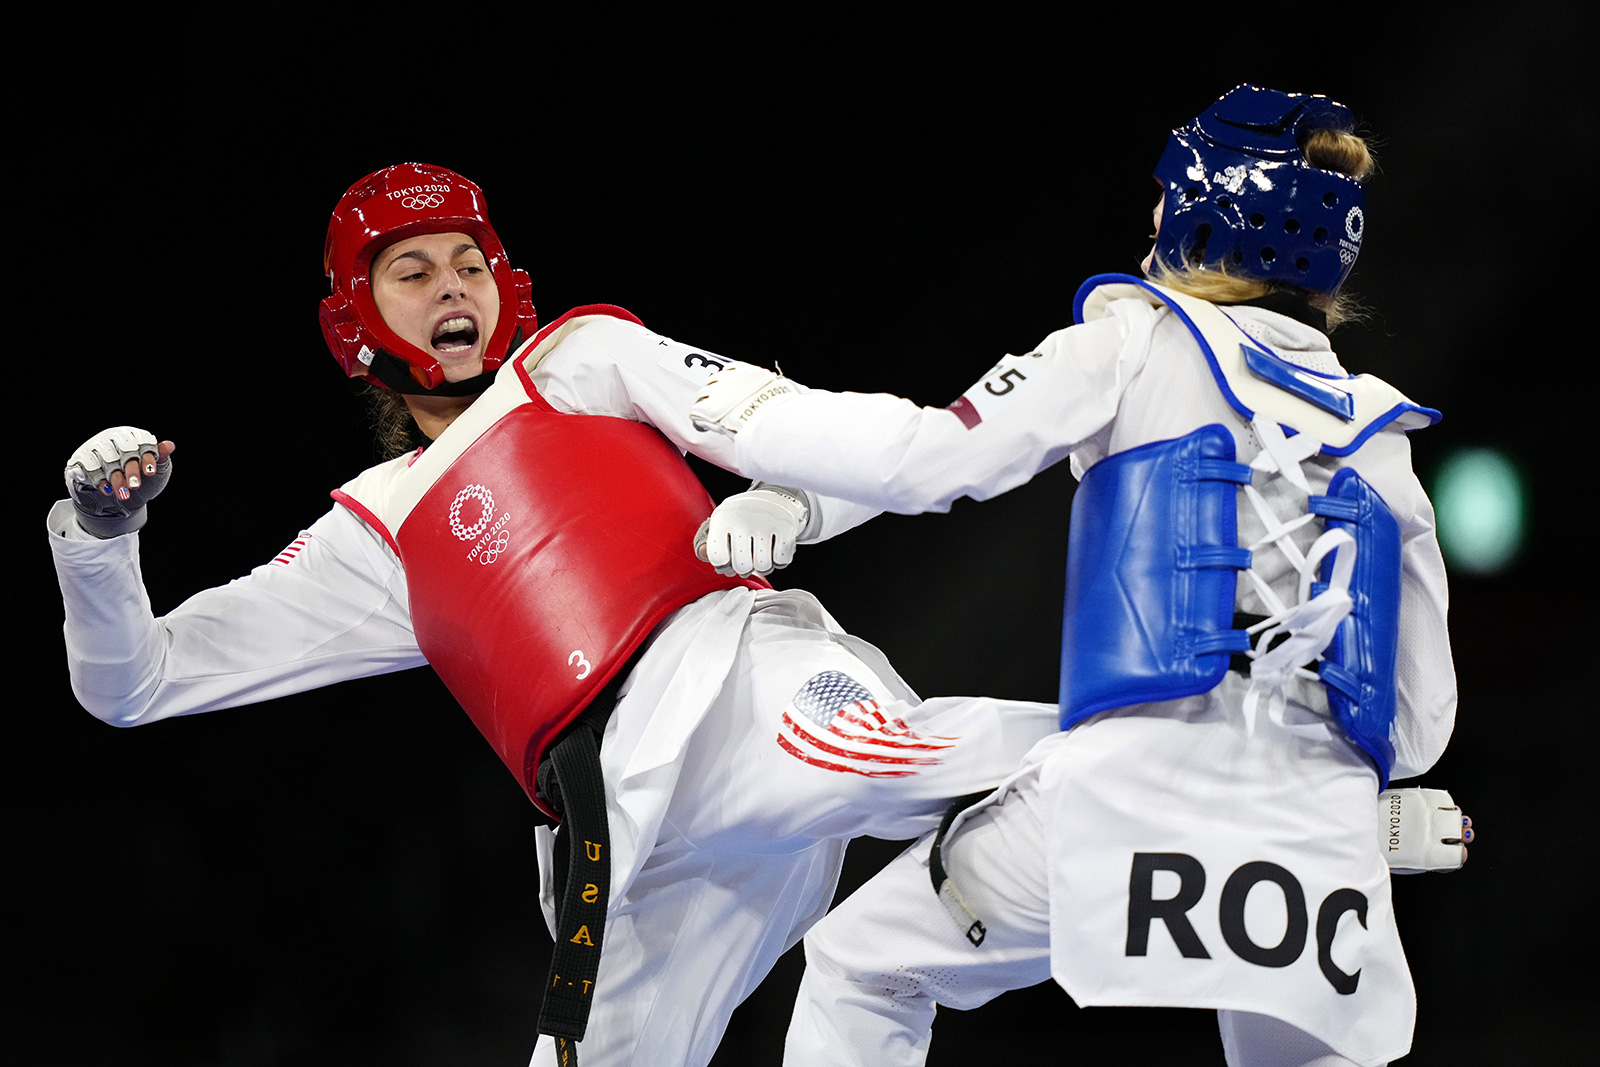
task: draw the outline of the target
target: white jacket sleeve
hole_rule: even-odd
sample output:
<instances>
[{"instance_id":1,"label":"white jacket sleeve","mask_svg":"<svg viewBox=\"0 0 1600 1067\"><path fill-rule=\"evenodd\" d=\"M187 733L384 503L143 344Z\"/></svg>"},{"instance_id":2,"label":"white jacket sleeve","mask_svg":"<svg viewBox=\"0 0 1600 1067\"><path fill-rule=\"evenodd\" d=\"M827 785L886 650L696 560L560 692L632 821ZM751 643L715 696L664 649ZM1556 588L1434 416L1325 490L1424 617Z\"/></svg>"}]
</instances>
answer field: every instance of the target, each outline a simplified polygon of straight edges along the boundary
<instances>
[{"instance_id":1,"label":"white jacket sleeve","mask_svg":"<svg viewBox=\"0 0 1600 1067\"><path fill-rule=\"evenodd\" d=\"M684 344L620 319L597 318L566 338L541 361L531 374L543 397L560 411L625 418L651 425L678 448L735 473L745 473L736 463L732 441L722 434L696 429L689 420L689 411L708 378L728 362L716 354ZM816 514L805 543L826 540L866 521L884 510L869 503L834 498L813 490L806 495ZM768 478L769 483L808 487Z\"/></svg>"},{"instance_id":2,"label":"white jacket sleeve","mask_svg":"<svg viewBox=\"0 0 1600 1067\"><path fill-rule=\"evenodd\" d=\"M715 354L684 344L622 319L597 317L572 332L544 357L530 374L541 395L559 411L616 417L642 422L657 429L681 450L733 471L731 443L724 436L695 429L689 421L689 411L704 382L727 362Z\"/></svg>"},{"instance_id":3,"label":"white jacket sleeve","mask_svg":"<svg viewBox=\"0 0 1600 1067\"><path fill-rule=\"evenodd\" d=\"M1400 515L1402 540L1401 603L1397 671L1396 758L1391 777L1406 778L1426 772L1441 756L1453 731L1457 706L1457 687L1447 626L1448 594L1445 567L1436 537L1433 507L1413 475L1409 478L1415 491L1411 505Z\"/></svg>"},{"instance_id":4,"label":"white jacket sleeve","mask_svg":"<svg viewBox=\"0 0 1600 1067\"><path fill-rule=\"evenodd\" d=\"M1016 487L1058 461L1113 419L1126 382L1137 371L1148 346L1130 342L1125 317L1109 317L1052 334L1032 353L1005 356L950 408L926 408L887 394L838 393L815 389L775 402L735 438L735 467L760 480L801 487L896 513L944 512L959 498L987 499Z\"/></svg>"},{"instance_id":5,"label":"white jacket sleeve","mask_svg":"<svg viewBox=\"0 0 1600 1067\"><path fill-rule=\"evenodd\" d=\"M50 511L50 539L65 606L65 640L73 691L86 710L118 727L270 699L340 681L424 664L411 629L402 570L388 547L342 507L335 507L275 560L228 584L201 592L162 617L154 617L141 574L137 533L105 540L78 540L70 501L61 501Z\"/></svg>"}]
</instances>

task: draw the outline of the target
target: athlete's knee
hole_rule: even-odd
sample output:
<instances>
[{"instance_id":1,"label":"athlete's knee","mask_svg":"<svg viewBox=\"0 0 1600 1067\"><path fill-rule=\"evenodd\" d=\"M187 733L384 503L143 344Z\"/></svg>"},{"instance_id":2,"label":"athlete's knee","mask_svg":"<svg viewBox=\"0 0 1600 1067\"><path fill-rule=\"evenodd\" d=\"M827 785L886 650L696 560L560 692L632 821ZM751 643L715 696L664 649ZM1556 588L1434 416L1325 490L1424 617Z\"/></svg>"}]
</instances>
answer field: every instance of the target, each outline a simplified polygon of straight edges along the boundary
<instances>
[{"instance_id":1,"label":"athlete's knee","mask_svg":"<svg viewBox=\"0 0 1600 1067\"><path fill-rule=\"evenodd\" d=\"M896 967L883 949L881 939L870 926L859 924L832 924L825 919L805 935L804 942L806 965L806 982L842 989L846 987L896 999L934 996L937 991L926 989L917 971Z\"/></svg>"},{"instance_id":2,"label":"athlete's knee","mask_svg":"<svg viewBox=\"0 0 1600 1067\"><path fill-rule=\"evenodd\" d=\"M804 953L808 970L832 978L844 978L854 974L864 966L868 966L871 956L861 950L871 931L861 925L842 921L836 912L827 916L808 931L803 938Z\"/></svg>"}]
</instances>

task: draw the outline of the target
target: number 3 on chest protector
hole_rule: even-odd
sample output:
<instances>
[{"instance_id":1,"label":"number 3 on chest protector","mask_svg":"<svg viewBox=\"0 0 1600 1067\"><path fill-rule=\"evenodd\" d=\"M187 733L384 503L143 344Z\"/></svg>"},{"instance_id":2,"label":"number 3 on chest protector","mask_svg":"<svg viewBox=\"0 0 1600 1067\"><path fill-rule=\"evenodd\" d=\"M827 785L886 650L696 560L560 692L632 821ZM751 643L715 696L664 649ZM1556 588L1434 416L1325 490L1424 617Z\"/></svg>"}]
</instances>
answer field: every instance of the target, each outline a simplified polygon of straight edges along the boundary
<instances>
[{"instance_id":1,"label":"number 3 on chest protector","mask_svg":"<svg viewBox=\"0 0 1600 1067\"><path fill-rule=\"evenodd\" d=\"M572 651L567 660L569 666L578 666L582 669L574 676L578 681L587 677L592 669L592 664L585 657L581 649Z\"/></svg>"}]
</instances>

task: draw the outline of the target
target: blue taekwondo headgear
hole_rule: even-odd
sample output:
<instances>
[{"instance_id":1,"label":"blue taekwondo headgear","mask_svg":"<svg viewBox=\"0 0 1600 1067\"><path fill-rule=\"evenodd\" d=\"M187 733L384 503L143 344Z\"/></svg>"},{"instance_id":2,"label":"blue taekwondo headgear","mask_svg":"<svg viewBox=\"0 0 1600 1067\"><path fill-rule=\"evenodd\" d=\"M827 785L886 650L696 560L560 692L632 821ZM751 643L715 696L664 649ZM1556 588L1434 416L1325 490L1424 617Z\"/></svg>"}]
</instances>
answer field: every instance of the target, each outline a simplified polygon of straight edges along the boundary
<instances>
[{"instance_id":1,"label":"blue taekwondo headgear","mask_svg":"<svg viewBox=\"0 0 1600 1067\"><path fill-rule=\"evenodd\" d=\"M1221 264L1236 273L1320 293L1333 293L1345 279L1359 254L1364 228L1364 192L1358 179L1308 164L1300 142L1316 129L1350 132L1355 123L1351 110L1323 96L1278 92L1246 84L1233 89L1188 124L1174 131L1154 173L1164 190L1163 216L1155 244L1157 258L1173 268Z\"/></svg>"}]
</instances>

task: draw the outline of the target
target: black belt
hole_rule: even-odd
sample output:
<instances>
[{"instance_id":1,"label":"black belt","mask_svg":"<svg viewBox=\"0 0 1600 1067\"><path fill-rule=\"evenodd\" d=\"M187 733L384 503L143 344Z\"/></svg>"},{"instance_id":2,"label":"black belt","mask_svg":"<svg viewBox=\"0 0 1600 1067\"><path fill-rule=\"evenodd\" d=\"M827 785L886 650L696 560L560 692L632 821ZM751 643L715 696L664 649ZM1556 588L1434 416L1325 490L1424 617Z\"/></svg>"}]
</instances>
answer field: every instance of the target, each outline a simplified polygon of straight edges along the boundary
<instances>
[{"instance_id":1,"label":"black belt","mask_svg":"<svg viewBox=\"0 0 1600 1067\"><path fill-rule=\"evenodd\" d=\"M953 801L942 818L931 847L929 871L934 890L973 946L981 946L986 935L986 928L980 918L974 913L945 870L942 857L943 844L956 818L963 812L996 791L989 789L968 794Z\"/></svg>"},{"instance_id":2,"label":"black belt","mask_svg":"<svg viewBox=\"0 0 1600 1067\"><path fill-rule=\"evenodd\" d=\"M558 1065L577 1067L576 1042L583 1038L593 1001L609 899L610 847L603 774L599 762L600 741L624 680L631 672L640 655L637 651L548 749L536 773L536 789L563 818L556 836L553 877L557 895L555 940L537 1026L538 1032L555 1037Z\"/></svg>"}]
</instances>

